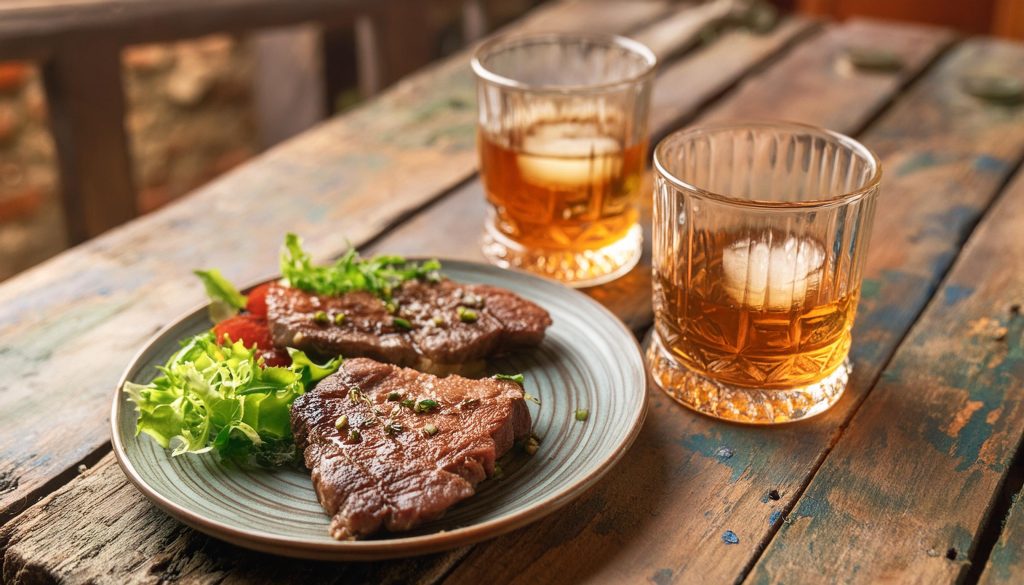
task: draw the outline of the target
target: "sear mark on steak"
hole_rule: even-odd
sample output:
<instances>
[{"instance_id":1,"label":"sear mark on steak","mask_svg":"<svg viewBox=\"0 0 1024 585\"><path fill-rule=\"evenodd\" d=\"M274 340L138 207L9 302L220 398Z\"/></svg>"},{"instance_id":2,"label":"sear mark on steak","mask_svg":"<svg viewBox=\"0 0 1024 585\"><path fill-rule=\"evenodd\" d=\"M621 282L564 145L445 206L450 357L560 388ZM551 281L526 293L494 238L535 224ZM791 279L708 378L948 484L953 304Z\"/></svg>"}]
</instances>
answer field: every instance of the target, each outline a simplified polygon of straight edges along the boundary
<instances>
[{"instance_id":1,"label":"sear mark on steak","mask_svg":"<svg viewBox=\"0 0 1024 585\"><path fill-rule=\"evenodd\" d=\"M318 295L276 284L272 285L267 296L268 318L274 345L291 347L322 356L366 357L441 374L450 366L473 362L519 348L539 345L552 321L545 310L509 291L488 285L470 285L445 280L435 283L408 281L393 292L391 313L386 302L367 292L353 292L338 296ZM475 317L460 314L460 308L475 313ZM402 326L401 320L407 321L409 328Z\"/></svg>"},{"instance_id":2,"label":"sear mark on steak","mask_svg":"<svg viewBox=\"0 0 1024 585\"><path fill-rule=\"evenodd\" d=\"M402 531L442 516L449 507L474 494L476 485L494 472L495 460L508 451L517 440L530 436L531 422L522 387L512 381L492 379L473 380L455 376L443 378L363 358L346 360L339 371L320 382L315 389L295 399L291 412L291 424L297 446L302 452L320 503L331 518L330 533L336 539L357 539L381 530ZM437 405L423 413L399 400L428 400L436 401ZM336 428L337 420L346 415L347 426ZM349 437L353 429L359 433L359 438Z\"/></svg>"}]
</instances>

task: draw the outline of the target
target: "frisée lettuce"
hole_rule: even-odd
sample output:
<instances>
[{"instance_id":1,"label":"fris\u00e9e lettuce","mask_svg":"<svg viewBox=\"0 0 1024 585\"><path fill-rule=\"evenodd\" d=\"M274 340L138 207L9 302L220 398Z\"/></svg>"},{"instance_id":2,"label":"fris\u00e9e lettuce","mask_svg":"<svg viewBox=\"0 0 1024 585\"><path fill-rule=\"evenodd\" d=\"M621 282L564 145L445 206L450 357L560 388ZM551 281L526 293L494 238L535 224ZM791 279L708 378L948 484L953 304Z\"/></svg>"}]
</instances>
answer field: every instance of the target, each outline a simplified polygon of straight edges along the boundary
<instances>
[{"instance_id":1,"label":"fris\u00e9e lettuce","mask_svg":"<svg viewBox=\"0 0 1024 585\"><path fill-rule=\"evenodd\" d=\"M139 416L136 433L146 433L165 448L172 448L172 456L213 451L222 458L266 465L279 465L295 460L296 452L290 429L290 408L293 401L320 380L339 369L341 359L337 358L322 365L315 363L302 352L288 348L293 364L287 367L262 367L256 348L247 348L240 342L218 344L212 333L207 332L185 340L181 348L159 369L161 375L148 384L126 383L123 389L136 406Z\"/></svg>"},{"instance_id":2,"label":"fris\u00e9e lettuce","mask_svg":"<svg viewBox=\"0 0 1024 585\"><path fill-rule=\"evenodd\" d=\"M435 281L440 279L441 264L436 259L423 262L412 262L400 256L382 255L367 259L360 257L355 249L351 249L332 264L318 265L313 263L310 256L302 247L302 241L296 234L288 233L286 237L280 260L280 268L284 283L291 287L322 295L340 295L357 290L368 291L384 299L390 299L392 290L407 280L420 279Z\"/></svg>"}]
</instances>

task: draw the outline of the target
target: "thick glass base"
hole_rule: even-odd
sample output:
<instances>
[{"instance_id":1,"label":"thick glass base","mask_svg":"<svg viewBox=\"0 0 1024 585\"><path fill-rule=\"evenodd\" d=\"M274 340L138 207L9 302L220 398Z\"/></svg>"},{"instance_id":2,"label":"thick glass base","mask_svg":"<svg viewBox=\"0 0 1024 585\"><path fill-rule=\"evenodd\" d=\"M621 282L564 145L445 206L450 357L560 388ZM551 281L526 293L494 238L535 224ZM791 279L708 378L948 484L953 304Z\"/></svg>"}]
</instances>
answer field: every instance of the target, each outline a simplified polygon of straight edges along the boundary
<instances>
[{"instance_id":1,"label":"thick glass base","mask_svg":"<svg viewBox=\"0 0 1024 585\"><path fill-rule=\"evenodd\" d=\"M825 411L838 401L847 386L852 367L848 359L844 360L835 371L817 383L790 389L764 389L736 386L715 381L686 367L675 359L661 344L658 336L655 332L651 337L646 353L648 368L655 383L672 398L695 411L717 418L735 422L751 424L776 424L792 422L809 418Z\"/></svg>"},{"instance_id":2,"label":"thick glass base","mask_svg":"<svg viewBox=\"0 0 1024 585\"><path fill-rule=\"evenodd\" d=\"M566 285L578 288L600 285L616 279L630 271L639 261L642 251L642 231L639 225L633 225L623 238L605 247L589 250L541 249L527 248L505 236L489 220L486 224L482 251L490 262L503 268L516 268L558 280Z\"/></svg>"}]
</instances>

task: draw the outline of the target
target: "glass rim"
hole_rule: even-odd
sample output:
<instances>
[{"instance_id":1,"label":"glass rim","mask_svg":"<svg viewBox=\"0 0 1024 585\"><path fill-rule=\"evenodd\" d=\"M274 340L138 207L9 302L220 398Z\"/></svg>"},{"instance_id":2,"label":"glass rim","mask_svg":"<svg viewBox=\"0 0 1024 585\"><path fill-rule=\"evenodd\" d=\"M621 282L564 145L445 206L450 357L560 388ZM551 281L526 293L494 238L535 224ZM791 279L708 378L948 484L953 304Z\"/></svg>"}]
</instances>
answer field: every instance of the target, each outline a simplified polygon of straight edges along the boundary
<instances>
[{"instance_id":1,"label":"glass rim","mask_svg":"<svg viewBox=\"0 0 1024 585\"><path fill-rule=\"evenodd\" d=\"M844 134L814 125L797 122L763 120L733 121L714 122L675 131L659 141L653 152L653 165L659 175L678 188L718 202L743 207L752 207L768 209L811 209L841 206L863 198L876 191L880 185L882 174L882 164L876 153L855 139ZM759 128L784 128L826 137L834 140L861 156L872 165L872 174L865 184L852 191L803 201L774 201L741 198L704 189L688 182L668 171L662 161L665 157L664 150L672 143L712 130L737 130Z\"/></svg>"},{"instance_id":2,"label":"glass rim","mask_svg":"<svg viewBox=\"0 0 1024 585\"><path fill-rule=\"evenodd\" d=\"M658 60L653 50L638 41L623 36L604 33L571 33L546 32L542 33L524 33L500 35L483 42L474 50L471 60L472 71L480 79L502 88L526 92L570 94L608 91L642 82L653 76ZM643 67L638 73L614 80L589 84L563 85L534 85L501 75L483 65L483 58L499 49L536 44L550 44L557 41L587 42L608 47L618 47L641 57L645 63Z\"/></svg>"}]
</instances>

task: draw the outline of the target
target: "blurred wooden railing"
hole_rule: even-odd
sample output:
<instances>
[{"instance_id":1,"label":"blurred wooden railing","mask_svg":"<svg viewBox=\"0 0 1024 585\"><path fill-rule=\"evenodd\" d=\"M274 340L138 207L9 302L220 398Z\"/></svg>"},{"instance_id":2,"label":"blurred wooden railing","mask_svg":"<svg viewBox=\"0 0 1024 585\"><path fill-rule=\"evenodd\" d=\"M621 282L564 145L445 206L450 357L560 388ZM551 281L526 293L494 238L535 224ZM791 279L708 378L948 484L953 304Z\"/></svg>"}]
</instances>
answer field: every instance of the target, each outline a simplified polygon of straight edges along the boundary
<instances>
[{"instance_id":1,"label":"blurred wooden railing","mask_svg":"<svg viewBox=\"0 0 1024 585\"><path fill-rule=\"evenodd\" d=\"M357 44L359 89L368 96L434 58L432 47L438 31L426 11L454 3L461 10L463 40L472 40L484 34L486 26L482 0L201 0L5 0L0 3L0 61L16 58L41 62L61 180L61 195L70 242L78 243L135 217L138 211L128 139L124 128L125 104L122 81L121 50L128 45L184 39L215 33L240 33L310 23L319 28L354 27ZM278 51L289 40L278 35L264 51L273 63L272 82L255 85L268 92L304 84L309 76L323 74L315 67L304 67L295 54ZM258 114L259 119L323 115L323 109L279 108L279 100L256 98L270 109ZM285 120L278 125L286 129L300 126L309 120Z\"/></svg>"}]
</instances>

